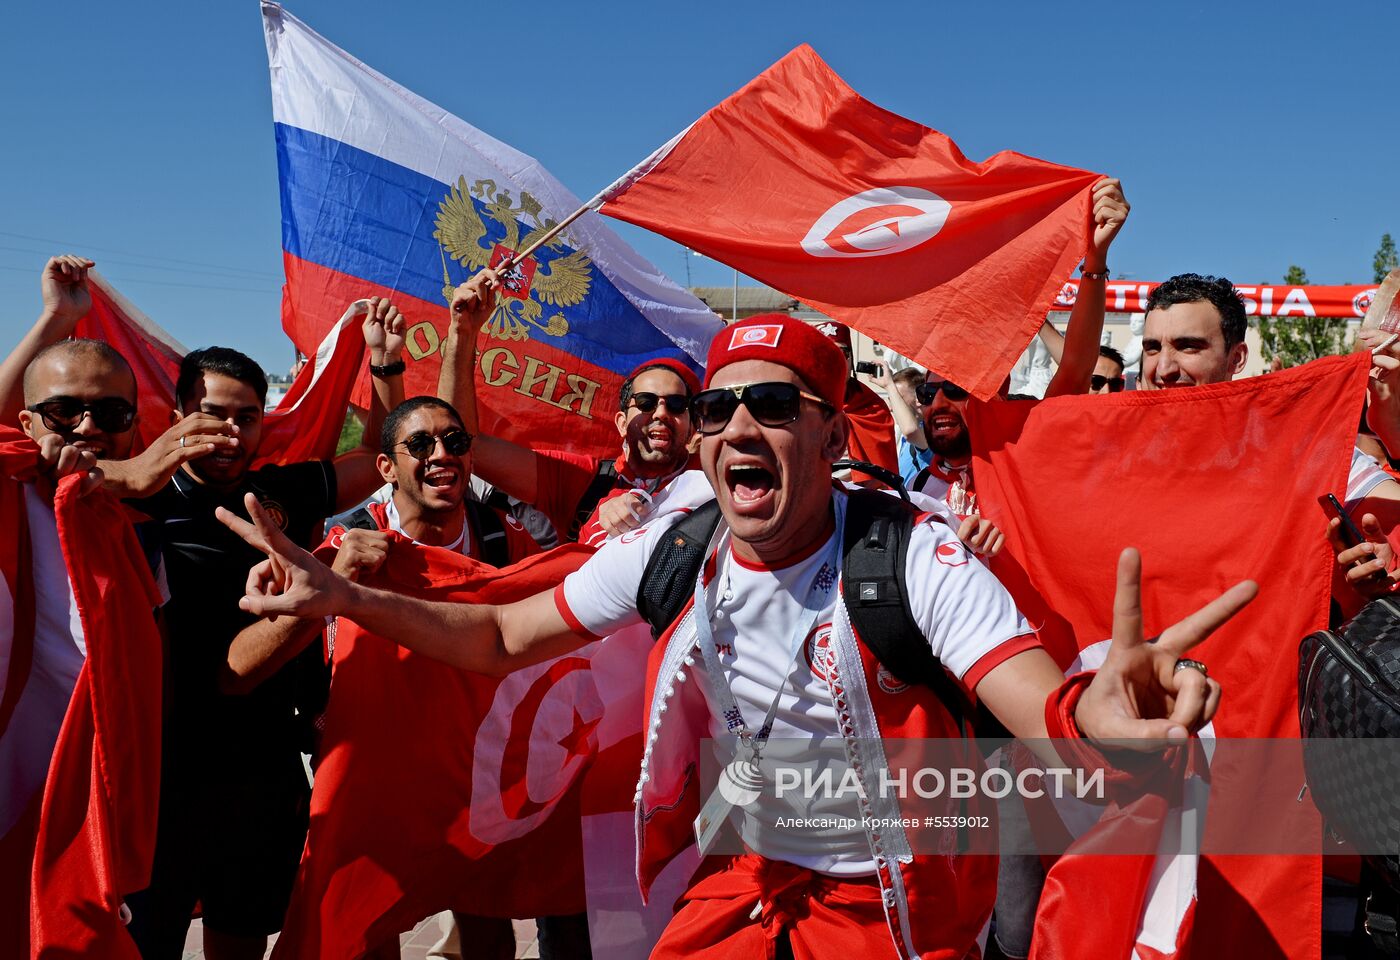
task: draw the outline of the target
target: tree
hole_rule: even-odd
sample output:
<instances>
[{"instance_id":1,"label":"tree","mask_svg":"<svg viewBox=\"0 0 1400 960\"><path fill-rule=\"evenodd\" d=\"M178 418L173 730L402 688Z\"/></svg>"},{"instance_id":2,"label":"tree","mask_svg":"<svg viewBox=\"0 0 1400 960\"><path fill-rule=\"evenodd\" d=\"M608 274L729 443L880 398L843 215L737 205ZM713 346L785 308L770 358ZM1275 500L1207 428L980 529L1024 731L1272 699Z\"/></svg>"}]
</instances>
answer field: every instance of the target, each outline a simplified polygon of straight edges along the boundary
<instances>
[{"instance_id":1,"label":"tree","mask_svg":"<svg viewBox=\"0 0 1400 960\"><path fill-rule=\"evenodd\" d=\"M1400 258L1397 258L1397 246L1388 232L1381 237L1380 245L1373 261L1374 273L1373 278L1375 283L1381 283L1385 279L1389 272L1400 266Z\"/></svg>"},{"instance_id":2,"label":"tree","mask_svg":"<svg viewBox=\"0 0 1400 960\"><path fill-rule=\"evenodd\" d=\"M1257 322L1264 359L1280 358L1284 366L1293 366L1324 356L1348 353L1350 346L1347 335L1347 322L1345 318L1289 316L1280 318L1260 317ZM1297 265L1290 265L1282 283L1289 286L1303 286L1309 282L1305 270Z\"/></svg>"}]
</instances>

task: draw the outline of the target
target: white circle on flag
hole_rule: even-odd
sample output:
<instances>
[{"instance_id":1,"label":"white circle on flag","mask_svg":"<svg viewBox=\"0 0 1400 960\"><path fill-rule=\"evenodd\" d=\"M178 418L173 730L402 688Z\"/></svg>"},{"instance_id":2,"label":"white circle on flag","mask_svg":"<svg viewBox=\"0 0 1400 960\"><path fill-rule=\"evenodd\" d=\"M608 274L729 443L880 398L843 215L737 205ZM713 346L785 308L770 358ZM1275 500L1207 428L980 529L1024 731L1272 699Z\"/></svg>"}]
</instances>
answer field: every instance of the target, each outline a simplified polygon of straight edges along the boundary
<instances>
[{"instance_id":1,"label":"white circle on flag","mask_svg":"<svg viewBox=\"0 0 1400 960\"><path fill-rule=\"evenodd\" d=\"M802 248L811 256L837 258L874 257L903 252L924 243L934 237L945 226L952 204L931 191L909 186L872 188L847 198L834 205L818 218L802 241Z\"/></svg>"},{"instance_id":2,"label":"white circle on flag","mask_svg":"<svg viewBox=\"0 0 1400 960\"><path fill-rule=\"evenodd\" d=\"M483 843L497 844L523 836L547 818L588 759L590 732L602 718L603 708L586 656L575 655L522 669L507 676L499 685L490 708L477 729L472 761L472 799L467 818L469 832Z\"/></svg>"}]
</instances>

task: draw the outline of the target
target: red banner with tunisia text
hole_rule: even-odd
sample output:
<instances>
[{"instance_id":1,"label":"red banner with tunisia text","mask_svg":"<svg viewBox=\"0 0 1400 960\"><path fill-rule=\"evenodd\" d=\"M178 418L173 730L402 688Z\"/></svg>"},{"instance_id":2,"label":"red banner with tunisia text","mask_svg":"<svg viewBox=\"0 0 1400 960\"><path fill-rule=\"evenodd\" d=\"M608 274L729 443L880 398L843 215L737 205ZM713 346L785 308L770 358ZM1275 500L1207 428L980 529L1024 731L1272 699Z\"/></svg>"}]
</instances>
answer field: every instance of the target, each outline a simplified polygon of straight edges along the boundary
<instances>
[{"instance_id":1,"label":"red banner with tunisia text","mask_svg":"<svg viewBox=\"0 0 1400 960\"><path fill-rule=\"evenodd\" d=\"M1244 301L1246 315L1273 317L1315 317L1362 318L1377 294L1378 285L1307 286L1285 285L1249 285L1236 284L1235 289ZM1106 310L1113 312L1145 312L1147 299L1161 283L1123 280L1106 283L1105 300ZM1064 282L1049 309L1071 310L1077 300L1079 289L1078 280Z\"/></svg>"}]
</instances>

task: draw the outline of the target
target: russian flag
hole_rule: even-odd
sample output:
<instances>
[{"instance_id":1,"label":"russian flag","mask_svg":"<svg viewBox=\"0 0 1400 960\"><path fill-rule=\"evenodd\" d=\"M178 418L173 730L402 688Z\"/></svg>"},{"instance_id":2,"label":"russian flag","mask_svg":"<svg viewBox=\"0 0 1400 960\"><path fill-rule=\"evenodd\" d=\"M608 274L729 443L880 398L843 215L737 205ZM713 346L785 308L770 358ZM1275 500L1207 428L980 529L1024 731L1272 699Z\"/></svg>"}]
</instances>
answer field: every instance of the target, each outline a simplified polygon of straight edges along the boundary
<instances>
[{"instance_id":1,"label":"russian flag","mask_svg":"<svg viewBox=\"0 0 1400 960\"><path fill-rule=\"evenodd\" d=\"M351 300L389 295L409 321L407 394L435 393L449 292L480 269L500 262L582 205L577 198L538 163L389 80L318 35L275 3L261 4L270 64L281 194L286 282L283 301L283 328L302 351L311 352ZM488 433L541 446L597 454L611 452L618 442L612 421L622 377L646 358L674 357L698 369L720 321L712 311L628 248L598 216L586 215L512 271L514 294L503 297L479 344L481 426ZM362 379L358 395L367 398L367 381Z\"/></svg>"}]
</instances>

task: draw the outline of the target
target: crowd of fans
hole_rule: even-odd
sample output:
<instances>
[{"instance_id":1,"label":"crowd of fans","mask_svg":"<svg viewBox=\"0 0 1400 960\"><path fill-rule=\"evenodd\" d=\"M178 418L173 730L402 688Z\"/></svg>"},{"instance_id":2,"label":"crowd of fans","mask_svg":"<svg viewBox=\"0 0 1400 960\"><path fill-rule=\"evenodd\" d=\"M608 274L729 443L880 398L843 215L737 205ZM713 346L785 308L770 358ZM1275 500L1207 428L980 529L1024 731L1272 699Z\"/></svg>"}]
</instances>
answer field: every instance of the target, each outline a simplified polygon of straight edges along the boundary
<instances>
[{"instance_id":1,"label":"crowd of fans","mask_svg":"<svg viewBox=\"0 0 1400 960\"><path fill-rule=\"evenodd\" d=\"M389 301L373 299L363 323L374 387L361 445L333 460L256 468L268 381L250 357L222 345L191 351L182 362L169 429L133 457L137 382L127 361L105 342L70 338L89 306L86 259L61 255L43 268L43 314L0 368L0 416L32 437L46 471L33 488L51 498L55 481L72 473L127 503L162 597L156 615L167 642L159 820L150 887L128 894L129 932L146 960L180 957L197 903L210 960L261 957L284 917L308 829L309 785L301 756L318 753L316 719L326 707L337 616L351 619L410 648L468 669L497 674L551 657L637 621L638 580L664 532L701 502L717 498L725 525L711 584L693 602L710 604L719 660L681 665L704 686L710 729L750 737L836 735L843 708L803 659L778 648L803 616L859 488L905 487L922 507L910 537L994 556L1004 537L979 515L965 390L933 371L880 369L866 384L823 331L779 315L752 318L717 335L702 382L688 366L665 358L643 363L624 380L615 419L623 453L603 460L521 445L477 428L476 336L494 308L501 278L488 269L458 289L452 301L437 396L403 397L404 319ZM1005 592L984 566L939 567L911 561L906 576L914 618L943 666L1017 735L1107 738L1194 732L1213 714L1222 691L1183 654L1253 595L1243 584L1150 648L1128 630L1098 676L1124 689L1170 682L1176 708L1165 717L1140 716L1101 684L1070 691ZM883 955L892 949L882 912L870 921L869 902L906 911L923 948L964 949L983 923L977 904L958 899L969 915L949 920L932 901L970 881L956 876L893 897L888 864L843 848L824 858L786 860L757 837L751 854L728 863L729 890L708 867L682 901L656 955L703 956L720 947L762 952L764 937L789 951L806 936L802 919L770 920L764 873L775 862L820 876L853 903L841 951ZM1226 279L1183 273L1158 286L1148 304L1137 390L1159 390L1226 382L1244 369L1245 308ZM391 534L501 568L564 542L599 550L562 588L501 608L430 604L358 584L387 561ZM1387 459L1400 442L1399 353L1392 345L1376 355L1368 429L1354 455L1345 500L1368 539L1353 545L1332 525L1344 588L1369 598L1389 592L1398 577L1387 541L1400 491ZM1119 393L1125 386L1124 356L1100 344L1108 251L1129 211L1117 180L1095 187L1095 224L1068 333L1041 331L1058 367L1046 396ZM510 920L455 912L435 956L514 956ZM1027 956L1036 902L1003 878L993 952ZM588 956L587 920L578 915L538 918L544 956ZM1067 729L1047 730L1046 698L1073 695ZM637 799L645 811L666 806L658 782L644 765ZM861 462L838 487L811 481L848 453ZM1120 577L1135 585L1136 558L1125 557ZM827 625L840 600L821 592ZM731 335L758 327L771 342ZM1158 670L1156 656L1190 668ZM371 955L397 956L396 942Z\"/></svg>"}]
</instances>

